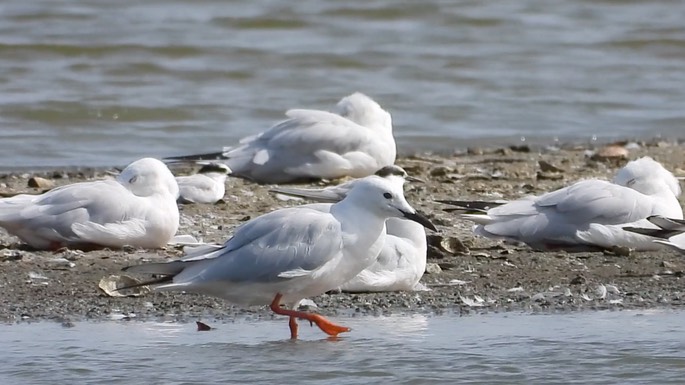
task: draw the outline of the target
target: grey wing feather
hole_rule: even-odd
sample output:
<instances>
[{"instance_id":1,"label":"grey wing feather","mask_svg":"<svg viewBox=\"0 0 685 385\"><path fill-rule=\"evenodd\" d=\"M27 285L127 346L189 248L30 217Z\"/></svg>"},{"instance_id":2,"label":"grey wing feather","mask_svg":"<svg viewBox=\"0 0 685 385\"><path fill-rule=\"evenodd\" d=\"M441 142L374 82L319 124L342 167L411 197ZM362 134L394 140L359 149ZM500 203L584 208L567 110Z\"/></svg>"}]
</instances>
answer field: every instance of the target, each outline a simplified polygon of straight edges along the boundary
<instances>
[{"instance_id":1,"label":"grey wing feather","mask_svg":"<svg viewBox=\"0 0 685 385\"><path fill-rule=\"evenodd\" d=\"M685 220L678 219L668 218L661 216L655 215L648 218L649 221L662 229L667 230L671 230L676 231L685 232Z\"/></svg>"},{"instance_id":2,"label":"grey wing feather","mask_svg":"<svg viewBox=\"0 0 685 385\"><path fill-rule=\"evenodd\" d=\"M647 218L650 222L659 228L629 227L623 227L624 230L657 238L668 239L685 232L685 221L681 220L668 218L656 215Z\"/></svg>"},{"instance_id":3,"label":"grey wing feather","mask_svg":"<svg viewBox=\"0 0 685 385\"><path fill-rule=\"evenodd\" d=\"M652 212L652 205L643 203L644 196L636 191L629 188L617 185L609 182L597 180L590 180L579 182L566 188L544 195L536 201L536 205L543 207L553 207L557 212L565 214L574 223L586 223L590 221L595 221L605 224L612 224L629 223L646 217Z\"/></svg>"},{"instance_id":4,"label":"grey wing feather","mask_svg":"<svg viewBox=\"0 0 685 385\"><path fill-rule=\"evenodd\" d=\"M310 272L321 267L342 252L342 233L339 222L329 214L302 206L297 208L283 209L262 216L239 227L234 236L225 243L221 249L212 251L213 258L195 257L195 264L182 272L174 279L174 283L190 282L199 279L203 281L256 282L269 282L286 279L284 273L296 271Z\"/></svg>"},{"instance_id":5,"label":"grey wing feather","mask_svg":"<svg viewBox=\"0 0 685 385\"><path fill-rule=\"evenodd\" d=\"M489 210L488 215L492 218L492 222L484 226L484 230L495 235L521 237L525 239L554 239L561 240L573 237L579 227L586 226L590 223L600 223L606 225L629 223L645 218L651 214L653 206L643 195L631 189L600 180L589 180L580 182L568 187L545 194L539 197L519 200Z\"/></svg>"},{"instance_id":6,"label":"grey wing feather","mask_svg":"<svg viewBox=\"0 0 685 385\"><path fill-rule=\"evenodd\" d=\"M343 117L326 111L308 110L288 110L287 115L291 118L277 124L249 141L224 153L228 165L233 171L234 175L275 183L287 182L299 179L305 179L305 174L296 176L284 174L284 170L304 168L320 163L321 153L343 154L357 150L361 144L369 140L373 136L369 130ZM298 157L292 157L293 149L297 149ZM310 177L320 177L315 174Z\"/></svg>"},{"instance_id":7,"label":"grey wing feather","mask_svg":"<svg viewBox=\"0 0 685 385\"><path fill-rule=\"evenodd\" d=\"M270 191L276 193L313 200L315 201L329 203L335 203L340 201L345 198L355 182L354 180L335 186L329 187L322 189L306 189L290 187L276 187L271 189Z\"/></svg>"},{"instance_id":8,"label":"grey wing feather","mask_svg":"<svg viewBox=\"0 0 685 385\"><path fill-rule=\"evenodd\" d=\"M81 183L59 187L41 195L29 198L31 196L17 196L0 202L0 223L6 223L17 222L22 226L34 228L38 231L49 230L66 239L72 239L76 236L72 227L74 223L92 222L97 223L104 223L116 220L119 209L106 200L102 199L103 194L120 194L126 192L125 188L116 182L112 181L93 182Z\"/></svg>"}]
</instances>

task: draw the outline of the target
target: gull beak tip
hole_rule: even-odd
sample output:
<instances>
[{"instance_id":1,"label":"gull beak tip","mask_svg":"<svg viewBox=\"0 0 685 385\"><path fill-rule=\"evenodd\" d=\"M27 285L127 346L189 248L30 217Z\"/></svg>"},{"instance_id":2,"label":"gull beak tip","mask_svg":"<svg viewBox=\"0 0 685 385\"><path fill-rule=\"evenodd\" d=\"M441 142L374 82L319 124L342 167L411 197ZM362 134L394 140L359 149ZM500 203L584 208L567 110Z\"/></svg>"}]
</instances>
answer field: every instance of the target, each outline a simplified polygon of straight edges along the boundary
<instances>
[{"instance_id":1,"label":"gull beak tip","mask_svg":"<svg viewBox=\"0 0 685 385\"><path fill-rule=\"evenodd\" d=\"M403 217L407 219L411 220L420 224L426 228L435 232L439 231L437 229L428 218L418 212L411 213L409 212L402 211Z\"/></svg>"}]
</instances>

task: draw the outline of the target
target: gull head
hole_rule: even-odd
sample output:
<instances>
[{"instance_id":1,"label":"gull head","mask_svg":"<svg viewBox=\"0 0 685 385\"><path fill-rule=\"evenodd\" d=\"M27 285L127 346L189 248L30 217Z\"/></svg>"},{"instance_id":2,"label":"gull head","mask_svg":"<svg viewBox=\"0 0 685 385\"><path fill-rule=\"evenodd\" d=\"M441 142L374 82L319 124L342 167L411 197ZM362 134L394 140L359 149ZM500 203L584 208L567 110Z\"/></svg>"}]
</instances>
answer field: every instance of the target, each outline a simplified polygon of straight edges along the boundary
<instances>
[{"instance_id":1,"label":"gull head","mask_svg":"<svg viewBox=\"0 0 685 385\"><path fill-rule=\"evenodd\" d=\"M365 210L376 214L381 217L389 218L393 217L404 218L414 221L433 231L437 231L434 225L424 216L418 213L406 200L403 193L402 186L389 180L374 175L358 180L351 189L343 201L351 201Z\"/></svg>"},{"instance_id":2,"label":"gull head","mask_svg":"<svg viewBox=\"0 0 685 385\"><path fill-rule=\"evenodd\" d=\"M180 192L175 178L166 165L159 160L152 158L143 158L131 163L117 176L116 180L130 191L136 196L145 197L157 194L169 194L176 198Z\"/></svg>"},{"instance_id":3,"label":"gull head","mask_svg":"<svg viewBox=\"0 0 685 385\"><path fill-rule=\"evenodd\" d=\"M203 164L198 173L202 174L217 173L221 174L230 175L232 172L228 165L220 163L209 163Z\"/></svg>"},{"instance_id":4,"label":"gull head","mask_svg":"<svg viewBox=\"0 0 685 385\"><path fill-rule=\"evenodd\" d=\"M392 122L391 115L386 111L375 101L362 93L356 92L340 100L336 106L336 113L362 126L371 128L382 129L388 133L392 134Z\"/></svg>"},{"instance_id":5,"label":"gull head","mask_svg":"<svg viewBox=\"0 0 685 385\"><path fill-rule=\"evenodd\" d=\"M390 166L385 166L380 169L376 171L374 175L384 178L389 179L397 178L402 180L402 184L406 181L426 183L422 180L408 175L406 171L402 167L395 165L388 165Z\"/></svg>"},{"instance_id":6,"label":"gull head","mask_svg":"<svg viewBox=\"0 0 685 385\"><path fill-rule=\"evenodd\" d=\"M674 196L679 196L681 192L679 182L672 173L667 170L658 162L649 157L642 157L629 163L618 171L613 181L616 184L631 188L643 194L648 195L663 194L664 189L668 189Z\"/></svg>"}]
</instances>

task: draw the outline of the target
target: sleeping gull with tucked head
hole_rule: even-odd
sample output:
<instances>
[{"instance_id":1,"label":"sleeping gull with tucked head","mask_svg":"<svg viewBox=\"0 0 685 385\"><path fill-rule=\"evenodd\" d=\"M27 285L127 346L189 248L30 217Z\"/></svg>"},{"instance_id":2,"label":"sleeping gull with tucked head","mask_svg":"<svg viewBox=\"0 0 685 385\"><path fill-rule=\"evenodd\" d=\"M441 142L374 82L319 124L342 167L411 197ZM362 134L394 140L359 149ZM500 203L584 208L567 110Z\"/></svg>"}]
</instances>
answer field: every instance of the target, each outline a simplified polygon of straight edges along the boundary
<instances>
[{"instance_id":1,"label":"sleeping gull with tucked head","mask_svg":"<svg viewBox=\"0 0 685 385\"><path fill-rule=\"evenodd\" d=\"M335 324L317 314L293 310L302 299L322 294L347 282L373 263L383 246L383 238L379 236L384 232L386 218L404 217L433 228L429 221L418 214L407 202L399 185L377 176L370 176L355 184L342 201L331 205L327 212L307 205L277 210L253 219L238 227L232 237L220 248L207 248L177 261L125 267L128 272L155 274L163 276L140 285L153 285L154 290L170 290L192 292L218 297L240 305L269 305L274 313L288 316L291 338L298 338L297 318L315 323L325 333L335 336L350 329ZM283 302L287 308L281 308Z\"/></svg>"},{"instance_id":2,"label":"sleeping gull with tucked head","mask_svg":"<svg viewBox=\"0 0 685 385\"><path fill-rule=\"evenodd\" d=\"M225 185L227 177L231 172L230 168L227 165L218 163L209 163L202 166L196 174L176 177L179 188L179 197L178 199L180 203L198 203L211 204L215 203L223 198L225 193Z\"/></svg>"},{"instance_id":3,"label":"sleeping gull with tucked head","mask_svg":"<svg viewBox=\"0 0 685 385\"><path fill-rule=\"evenodd\" d=\"M647 156L631 162L617 172L613 182L598 180L586 180L540 196L529 197L510 202L478 213L465 213L460 217L476 222L474 233L490 238L500 238L523 242L536 249L583 249L624 247L639 250L651 250L659 247L651 237L626 231L622 228L650 225L646 218L653 215L660 215L677 219L683 219L683 213L677 198L681 191L678 180L659 163ZM441 201L448 204L452 201Z\"/></svg>"},{"instance_id":4,"label":"sleeping gull with tucked head","mask_svg":"<svg viewBox=\"0 0 685 385\"><path fill-rule=\"evenodd\" d=\"M145 248L163 247L175 234L179 225L179 214L176 202L178 187L174 177L164 163L156 159L144 158L131 163L113 180L76 183L56 188L40 195L23 194L0 200L0 226L19 238L33 248L53 250L63 247L73 247L87 249L102 247L118 248L126 245Z\"/></svg>"},{"instance_id":5,"label":"sleeping gull with tucked head","mask_svg":"<svg viewBox=\"0 0 685 385\"><path fill-rule=\"evenodd\" d=\"M239 146L226 148L220 153L204 154L165 158L170 162L220 159L232 169L232 175L252 180L259 183L285 183L317 179L333 179L349 176L358 178L372 175L376 170L394 163L396 155L396 145L393 137L391 115L376 102L362 93L354 93L340 100L333 112L303 109L291 109L286 112L288 119L277 124L262 133L241 139Z\"/></svg>"},{"instance_id":6,"label":"sleeping gull with tucked head","mask_svg":"<svg viewBox=\"0 0 685 385\"><path fill-rule=\"evenodd\" d=\"M424 288L418 283L425 272L427 247L426 234L423 226L413 221L399 218L389 218L386 222L386 232L380 235L386 239L375 263L365 269L352 279L340 286L340 290L348 292L364 292L409 291ZM324 202L337 202L345 198L346 194L362 179L357 179L339 185L320 189L308 189L289 187L273 187L272 192ZM408 176L405 170L397 165L383 167L374 174L382 177L402 188L406 180L419 180ZM319 205L323 211L330 209L330 205ZM318 207L313 204L309 207Z\"/></svg>"}]
</instances>

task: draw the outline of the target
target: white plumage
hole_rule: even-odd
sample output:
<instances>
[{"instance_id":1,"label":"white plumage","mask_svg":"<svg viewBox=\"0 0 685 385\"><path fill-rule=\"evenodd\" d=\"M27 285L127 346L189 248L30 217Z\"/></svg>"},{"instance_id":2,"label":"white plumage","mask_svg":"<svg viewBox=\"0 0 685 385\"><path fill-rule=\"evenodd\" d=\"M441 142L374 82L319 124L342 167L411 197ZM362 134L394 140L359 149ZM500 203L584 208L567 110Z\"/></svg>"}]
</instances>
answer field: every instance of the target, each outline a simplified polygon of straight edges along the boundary
<instances>
[{"instance_id":1,"label":"white plumage","mask_svg":"<svg viewBox=\"0 0 685 385\"><path fill-rule=\"evenodd\" d=\"M624 228L624 230L652 237L654 243L666 246L685 255L685 223L682 219L668 218L659 215L646 218L652 226L635 227L629 226Z\"/></svg>"},{"instance_id":2,"label":"white plumage","mask_svg":"<svg viewBox=\"0 0 685 385\"><path fill-rule=\"evenodd\" d=\"M589 247L611 248L616 247L625 247L641 250L649 250L658 247L649 236L623 231L624 226L641 226L649 223L646 218L653 215L661 215L682 220L683 214L677 197L680 193L680 187L676 178L659 163L648 157L644 157L629 163L617 173L613 183L601 180L585 180L564 188L539 196L523 198L488 210L483 214L463 214L462 217L477 222L473 232L484 237L509 239L524 242L537 249Z\"/></svg>"},{"instance_id":3,"label":"white plumage","mask_svg":"<svg viewBox=\"0 0 685 385\"><path fill-rule=\"evenodd\" d=\"M64 246L85 248L102 247L121 247L125 245L147 248L163 247L176 233L179 223L179 214L176 202L178 187L173 176L164 163L153 158L144 158L130 164L113 180L77 183L56 188L40 195L23 194L0 200L0 226L35 249L56 249Z\"/></svg>"},{"instance_id":4,"label":"white plumage","mask_svg":"<svg viewBox=\"0 0 685 385\"><path fill-rule=\"evenodd\" d=\"M424 227L416 222L399 218L389 218L386 222L386 233L380 234L384 239L384 244L375 262L352 279L340 286L340 290L350 292L361 292L408 291L420 288L419 282L425 271L427 246L426 236ZM272 188L273 192L310 199L322 202L336 202L342 200L360 179L356 179L336 186L319 189L306 189L287 187ZM407 177L406 171L400 167L394 165L385 167L378 171L376 175L387 179L401 188L404 184ZM329 205L321 205L322 210L326 210Z\"/></svg>"},{"instance_id":5,"label":"white plumage","mask_svg":"<svg viewBox=\"0 0 685 385\"><path fill-rule=\"evenodd\" d=\"M341 202L331 205L327 212L307 205L279 210L258 217L240 226L229 240L220 248L211 247L203 248L179 261L128 267L128 271L165 275L163 279L155 281L157 290L180 290L216 296L240 305L262 305L271 303L271 307L276 313L291 316L291 337L297 337L296 318L302 318L315 322L327 333L334 335L348 329L328 328L330 322L317 315L289 310L280 309L280 301L292 307L303 299L321 294L348 281L374 262L383 245L380 234L385 231L386 218L404 216L432 226L426 219L417 215L415 211L406 201L400 187L382 178L371 176L357 183Z\"/></svg>"},{"instance_id":6,"label":"white plumage","mask_svg":"<svg viewBox=\"0 0 685 385\"><path fill-rule=\"evenodd\" d=\"M171 161L207 159L218 157L231 168L233 175L249 179L261 183L284 183L315 179L333 179L348 176L360 178L371 175L377 170L394 163L396 155L396 147L392 132L392 120L390 114L372 99L362 93L354 93L340 100L334 112L302 109L293 109L286 112L288 119L279 123L265 131L241 140L239 146L226 148L222 153L167 158Z\"/></svg>"},{"instance_id":7,"label":"white plumage","mask_svg":"<svg viewBox=\"0 0 685 385\"><path fill-rule=\"evenodd\" d=\"M205 165L195 174L187 176L181 176L175 177L179 187L179 202L184 203L196 203L211 204L215 203L224 197L226 180L231 171L227 165L215 163L210 163Z\"/></svg>"}]
</instances>

